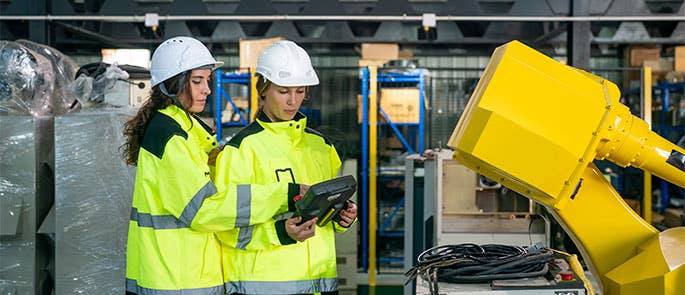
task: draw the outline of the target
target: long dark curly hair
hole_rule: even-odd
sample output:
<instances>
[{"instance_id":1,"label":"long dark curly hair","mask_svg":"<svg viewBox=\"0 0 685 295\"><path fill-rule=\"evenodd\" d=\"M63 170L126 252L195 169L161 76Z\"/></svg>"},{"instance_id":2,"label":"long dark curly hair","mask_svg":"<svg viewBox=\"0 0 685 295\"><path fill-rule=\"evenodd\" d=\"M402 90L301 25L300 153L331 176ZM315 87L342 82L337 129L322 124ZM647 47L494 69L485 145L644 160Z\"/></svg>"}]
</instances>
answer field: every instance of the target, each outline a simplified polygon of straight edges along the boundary
<instances>
[{"instance_id":1,"label":"long dark curly hair","mask_svg":"<svg viewBox=\"0 0 685 295\"><path fill-rule=\"evenodd\" d=\"M160 89L158 84L152 90L149 98L139 109L136 115L134 116L124 124L123 134L125 138L125 143L119 149L123 159L127 165L136 166L138 160L139 150L147 128L148 123L158 110L163 109L172 104L180 104L170 97L164 94ZM180 76L186 73L182 73L163 82L170 93L178 93L189 91L189 79L184 79L182 91L178 92ZM187 110L185 115L190 116ZM182 109L186 109L184 106Z\"/></svg>"}]
</instances>

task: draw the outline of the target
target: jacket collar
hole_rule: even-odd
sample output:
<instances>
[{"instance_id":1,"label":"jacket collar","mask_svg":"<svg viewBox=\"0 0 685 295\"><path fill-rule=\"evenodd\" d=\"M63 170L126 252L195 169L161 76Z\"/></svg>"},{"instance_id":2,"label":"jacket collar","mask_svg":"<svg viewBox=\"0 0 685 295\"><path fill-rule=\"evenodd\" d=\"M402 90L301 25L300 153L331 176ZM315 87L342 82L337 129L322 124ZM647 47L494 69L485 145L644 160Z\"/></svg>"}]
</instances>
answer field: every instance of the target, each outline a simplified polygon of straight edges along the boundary
<instances>
[{"instance_id":1,"label":"jacket collar","mask_svg":"<svg viewBox=\"0 0 685 295\"><path fill-rule=\"evenodd\" d=\"M263 122L268 123L273 123L269 117L260 109L257 115L257 119L258 119ZM291 120L290 121L294 121L296 122L302 119L305 119L306 121L306 116L300 112L298 111L293 119ZM290 122L289 121L285 121L288 122Z\"/></svg>"},{"instance_id":2,"label":"jacket collar","mask_svg":"<svg viewBox=\"0 0 685 295\"><path fill-rule=\"evenodd\" d=\"M189 134L193 134L200 142L203 149L208 150L217 146L216 138L215 138L213 130L193 114L188 116L184 110L175 105L171 104L165 108L159 110L159 112L170 117L181 126L182 129Z\"/></svg>"},{"instance_id":3,"label":"jacket collar","mask_svg":"<svg viewBox=\"0 0 685 295\"><path fill-rule=\"evenodd\" d=\"M256 117L259 124L265 129L274 133L279 136L287 137L295 143L300 141L302 137L307 126L307 119L305 115L298 111L293 119L291 120L280 122L275 122L271 121L265 113L260 109Z\"/></svg>"},{"instance_id":4,"label":"jacket collar","mask_svg":"<svg viewBox=\"0 0 685 295\"><path fill-rule=\"evenodd\" d=\"M170 117L180 125L183 130L187 132L191 132L190 128L198 124L193 116L188 116L184 110L175 105L171 104L163 109L160 109L159 112L166 115Z\"/></svg>"},{"instance_id":5,"label":"jacket collar","mask_svg":"<svg viewBox=\"0 0 685 295\"><path fill-rule=\"evenodd\" d=\"M184 110L177 106L172 104L163 109L158 111L172 118L181 125L184 130L187 131L193 126L199 125L203 129L208 133L215 134L211 127L206 124L194 114L188 116Z\"/></svg>"}]
</instances>

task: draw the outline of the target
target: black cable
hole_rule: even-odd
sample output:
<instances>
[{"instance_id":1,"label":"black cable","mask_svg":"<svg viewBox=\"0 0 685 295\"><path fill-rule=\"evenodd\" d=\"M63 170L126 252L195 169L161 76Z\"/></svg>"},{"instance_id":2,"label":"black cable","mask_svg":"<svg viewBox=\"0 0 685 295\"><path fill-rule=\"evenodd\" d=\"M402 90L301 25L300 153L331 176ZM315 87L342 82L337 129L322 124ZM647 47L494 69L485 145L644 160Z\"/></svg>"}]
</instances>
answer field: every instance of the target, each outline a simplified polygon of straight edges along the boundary
<instances>
[{"instance_id":1,"label":"black cable","mask_svg":"<svg viewBox=\"0 0 685 295\"><path fill-rule=\"evenodd\" d=\"M496 279L515 279L545 275L548 271L548 263L553 260L551 249L532 246L526 248L515 246L493 244L479 245L467 243L467 244L437 246L424 251L418 256L416 265L404 274L407 278L406 284L420 275L429 284L432 294L437 294L437 282L458 283L480 283L489 282Z\"/></svg>"}]
</instances>

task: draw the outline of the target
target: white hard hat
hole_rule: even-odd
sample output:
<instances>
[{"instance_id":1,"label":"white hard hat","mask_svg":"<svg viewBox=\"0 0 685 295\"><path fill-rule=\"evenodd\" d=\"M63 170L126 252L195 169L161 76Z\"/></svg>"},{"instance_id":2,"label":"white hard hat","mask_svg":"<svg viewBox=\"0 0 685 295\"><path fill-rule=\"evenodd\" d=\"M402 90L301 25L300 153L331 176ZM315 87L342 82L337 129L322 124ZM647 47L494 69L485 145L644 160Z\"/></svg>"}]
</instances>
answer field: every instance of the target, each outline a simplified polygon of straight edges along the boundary
<instances>
[{"instance_id":1,"label":"white hard hat","mask_svg":"<svg viewBox=\"0 0 685 295\"><path fill-rule=\"evenodd\" d=\"M289 87L310 86L319 84L319 80L312 66L309 56L303 48L291 41L278 41L273 43L267 48L263 50L259 57L256 69L256 73L258 73L268 80L280 86Z\"/></svg>"},{"instance_id":2,"label":"white hard hat","mask_svg":"<svg viewBox=\"0 0 685 295\"><path fill-rule=\"evenodd\" d=\"M207 48L199 41L190 37L174 37L163 42L154 52L151 63L151 86L153 87L168 79L186 71L203 67L211 68L212 71L222 66L223 62L215 60Z\"/></svg>"}]
</instances>

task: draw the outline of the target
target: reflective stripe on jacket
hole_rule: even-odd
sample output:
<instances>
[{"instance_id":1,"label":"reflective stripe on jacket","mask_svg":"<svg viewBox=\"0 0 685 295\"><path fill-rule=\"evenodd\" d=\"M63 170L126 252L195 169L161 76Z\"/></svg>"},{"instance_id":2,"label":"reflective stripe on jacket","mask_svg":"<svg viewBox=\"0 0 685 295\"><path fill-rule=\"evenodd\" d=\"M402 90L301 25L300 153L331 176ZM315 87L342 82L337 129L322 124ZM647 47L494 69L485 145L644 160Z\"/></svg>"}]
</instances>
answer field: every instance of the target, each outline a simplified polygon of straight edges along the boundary
<instances>
[{"instance_id":1,"label":"reflective stripe on jacket","mask_svg":"<svg viewBox=\"0 0 685 295\"><path fill-rule=\"evenodd\" d=\"M333 223L317 228L315 236L303 242L296 242L289 237L285 231L284 220L272 220L251 226L240 227L230 231L217 234L223 245L224 276L228 293L259 294L296 294L335 291L337 286L335 243ZM334 146L321 134L307 127L307 119L299 112L293 120L282 122L271 122L264 112L257 114L257 120L241 131L229 141L217 160L217 184L222 185L251 183L264 185L285 182L310 185L335 177L341 165L340 159Z\"/></svg>"},{"instance_id":2,"label":"reflective stripe on jacket","mask_svg":"<svg viewBox=\"0 0 685 295\"><path fill-rule=\"evenodd\" d=\"M171 105L153 115L147 127L139 153L127 244L126 285L127 291L139 294L224 294L221 260L221 246L213 232L229 230L238 226L245 226L272 220L273 215L288 211L292 204L287 201L300 190L286 184L225 186L218 191L210 177L207 152L218 145L208 127L176 106ZM251 208L260 208L256 212Z\"/></svg>"}]
</instances>

